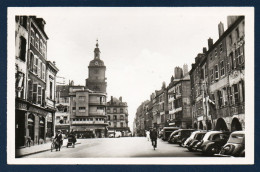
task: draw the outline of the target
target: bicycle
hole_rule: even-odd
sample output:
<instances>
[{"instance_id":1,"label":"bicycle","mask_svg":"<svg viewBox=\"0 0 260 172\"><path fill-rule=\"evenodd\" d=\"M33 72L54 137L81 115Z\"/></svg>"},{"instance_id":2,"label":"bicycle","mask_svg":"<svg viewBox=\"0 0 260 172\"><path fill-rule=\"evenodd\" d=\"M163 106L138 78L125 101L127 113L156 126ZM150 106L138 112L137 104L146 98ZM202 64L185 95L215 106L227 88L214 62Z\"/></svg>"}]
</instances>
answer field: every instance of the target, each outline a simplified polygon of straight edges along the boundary
<instances>
[{"instance_id":1,"label":"bicycle","mask_svg":"<svg viewBox=\"0 0 260 172\"><path fill-rule=\"evenodd\" d=\"M53 149L56 149L56 139L52 139L51 150L52 153Z\"/></svg>"}]
</instances>

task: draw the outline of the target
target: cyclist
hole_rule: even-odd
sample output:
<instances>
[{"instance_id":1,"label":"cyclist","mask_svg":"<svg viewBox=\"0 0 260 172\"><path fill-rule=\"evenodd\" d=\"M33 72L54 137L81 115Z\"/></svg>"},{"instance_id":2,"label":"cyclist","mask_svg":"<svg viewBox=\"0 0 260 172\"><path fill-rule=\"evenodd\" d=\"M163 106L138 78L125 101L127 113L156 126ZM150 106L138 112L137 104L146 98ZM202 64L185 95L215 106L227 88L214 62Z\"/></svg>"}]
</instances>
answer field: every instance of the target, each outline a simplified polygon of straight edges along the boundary
<instances>
[{"instance_id":1,"label":"cyclist","mask_svg":"<svg viewBox=\"0 0 260 172\"><path fill-rule=\"evenodd\" d=\"M58 131L55 137L57 145L56 147L56 151L59 150L60 152L60 148L62 144L62 135L61 130L58 130Z\"/></svg>"},{"instance_id":2,"label":"cyclist","mask_svg":"<svg viewBox=\"0 0 260 172\"><path fill-rule=\"evenodd\" d=\"M157 146L157 132L155 128L153 128L150 132L150 137L152 144L154 147L155 149Z\"/></svg>"}]
</instances>

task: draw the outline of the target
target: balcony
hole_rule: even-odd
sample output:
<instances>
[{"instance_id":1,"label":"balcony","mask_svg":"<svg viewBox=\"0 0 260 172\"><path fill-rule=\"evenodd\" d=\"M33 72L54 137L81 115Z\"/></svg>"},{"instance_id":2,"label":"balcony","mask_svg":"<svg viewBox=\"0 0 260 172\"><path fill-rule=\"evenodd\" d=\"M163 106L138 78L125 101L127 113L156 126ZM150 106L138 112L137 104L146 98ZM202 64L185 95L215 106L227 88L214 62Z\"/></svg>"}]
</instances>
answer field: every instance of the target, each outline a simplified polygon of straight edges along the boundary
<instances>
[{"instance_id":1,"label":"balcony","mask_svg":"<svg viewBox=\"0 0 260 172\"><path fill-rule=\"evenodd\" d=\"M106 115L104 111L102 112L89 112L89 115L92 116L105 116Z\"/></svg>"},{"instance_id":2,"label":"balcony","mask_svg":"<svg viewBox=\"0 0 260 172\"><path fill-rule=\"evenodd\" d=\"M94 101L93 100L88 102L90 103L88 104L93 105L101 105L106 106L106 102Z\"/></svg>"}]
</instances>

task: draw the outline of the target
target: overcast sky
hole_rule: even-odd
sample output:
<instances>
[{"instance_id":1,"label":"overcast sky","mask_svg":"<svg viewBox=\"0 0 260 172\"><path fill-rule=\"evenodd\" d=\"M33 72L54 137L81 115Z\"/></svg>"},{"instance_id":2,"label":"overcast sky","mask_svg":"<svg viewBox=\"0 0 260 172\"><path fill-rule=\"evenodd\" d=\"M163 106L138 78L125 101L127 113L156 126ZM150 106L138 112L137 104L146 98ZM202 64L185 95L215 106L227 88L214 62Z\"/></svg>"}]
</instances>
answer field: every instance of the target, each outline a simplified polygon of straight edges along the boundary
<instances>
[{"instance_id":1,"label":"overcast sky","mask_svg":"<svg viewBox=\"0 0 260 172\"><path fill-rule=\"evenodd\" d=\"M94 57L94 48L98 37L101 54L101 58L104 62L107 68L106 72L108 100L110 100L110 96L118 97L122 96L124 101L128 102L129 110L129 127L133 128L133 121L137 108L141 103L149 98L151 93L161 88L163 80L169 85L170 78L174 73L174 67L178 66L183 67L184 63L188 64L190 70L191 66L197 54L202 52L202 48L207 46L207 40L210 36L215 43L218 37L218 25L221 20L224 24L225 31L227 26L226 19L229 14L238 14L239 10L227 8L214 8L36 8L27 8L20 13L25 14L36 15L45 19L46 23L45 29L49 39L47 47L47 56L48 60L55 61L59 71L58 76L65 77L67 85L69 80L74 80L75 85L85 85L85 80L88 76L88 67L89 63Z\"/></svg>"}]
</instances>

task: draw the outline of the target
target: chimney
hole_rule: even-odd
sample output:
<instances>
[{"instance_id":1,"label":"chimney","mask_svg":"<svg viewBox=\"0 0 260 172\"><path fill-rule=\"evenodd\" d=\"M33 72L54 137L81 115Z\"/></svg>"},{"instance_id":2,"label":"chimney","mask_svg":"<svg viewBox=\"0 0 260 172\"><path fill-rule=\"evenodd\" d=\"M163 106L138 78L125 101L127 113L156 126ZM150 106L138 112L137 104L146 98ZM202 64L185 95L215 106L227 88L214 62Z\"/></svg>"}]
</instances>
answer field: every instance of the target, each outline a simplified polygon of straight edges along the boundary
<instances>
[{"instance_id":1,"label":"chimney","mask_svg":"<svg viewBox=\"0 0 260 172\"><path fill-rule=\"evenodd\" d=\"M119 99L121 103L122 101L122 97L120 95Z\"/></svg>"},{"instance_id":2,"label":"chimney","mask_svg":"<svg viewBox=\"0 0 260 172\"><path fill-rule=\"evenodd\" d=\"M205 54L207 52L207 48L205 47L203 47L203 53Z\"/></svg>"},{"instance_id":3,"label":"chimney","mask_svg":"<svg viewBox=\"0 0 260 172\"><path fill-rule=\"evenodd\" d=\"M219 38L220 36L221 38L221 36L224 32L224 26L222 22L221 21L218 25Z\"/></svg>"},{"instance_id":4,"label":"chimney","mask_svg":"<svg viewBox=\"0 0 260 172\"><path fill-rule=\"evenodd\" d=\"M53 62L54 66L56 66L56 62L54 60Z\"/></svg>"},{"instance_id":5,"label":"chimney","mask_svg":"<svg viewBox=\"0 0 260 172\"><path fill-rule=\"evenodd\" d=\"M113 96L111 96L111 104L113 104Z\"/></svg>"},{"instance_id":6,"label":"chimney","mask_svg":"<svg viewBox=\"0 0 260 172\"><path fill-rule=\"evenodd\" d=\"M208 49L210 49L212 47L213 43L213 39L211 38L209 38L208 41Z\"/></svg>"}]
</instances>

